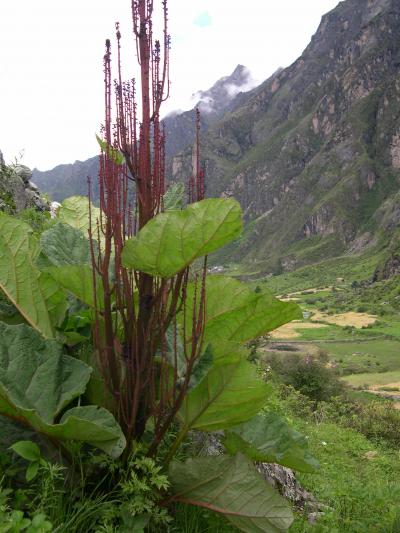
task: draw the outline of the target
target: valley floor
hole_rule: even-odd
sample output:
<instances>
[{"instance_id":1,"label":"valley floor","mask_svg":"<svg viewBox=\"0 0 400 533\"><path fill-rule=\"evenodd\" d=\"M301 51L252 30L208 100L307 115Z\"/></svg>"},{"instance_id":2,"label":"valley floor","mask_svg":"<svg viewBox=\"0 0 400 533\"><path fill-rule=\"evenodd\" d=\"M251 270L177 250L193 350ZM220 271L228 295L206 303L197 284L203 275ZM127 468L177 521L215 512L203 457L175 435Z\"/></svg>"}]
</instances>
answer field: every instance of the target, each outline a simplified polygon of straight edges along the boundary
<instances>
[{"instance_id":1,"label":"valley floor","mask_svg":"<svg viewBox=\"0 0 400 533\"><path fill-rule=\"evenodd\" d=\"M394 533L400 531L400 465L397 442L400 437L400 417L391 420L393 409L400 409L400 277L372 284L360 282L358 276L349 272L347 279L339 278L332 284L332 272L327 277L329 284L323 284L323 274L318 275L319 286L307 276L302 280L296 272L253 284L260 289L271 288L281 299L297 301L303 311L304 321L293 322L275 331L260 349L265 357L287 357L294 353L304 357L320 357L350 388L347 394L358 401L366 402L368 412L372 414L378 401L383 402L381 413L388 413L387 420L381 422L378 417L365 422L375 428L368 435L369 429L359 424L358 430L353 429L351 418L355 414L338 414L342 406L339 402L335 405L320 409L318 414L302 412L298 405L291 411L291 405L285 407L294 425L308 437L312 453L321 462L321 471L317 474L299 474L299 479L318 499L329 507L313 526L307 519L299 517L290 530L294 533L322 532L331 533ZM390 419L393 441L388 443L386 422ZM296 291L286 291L291 284Z\"/></svg>"}]
</instances>

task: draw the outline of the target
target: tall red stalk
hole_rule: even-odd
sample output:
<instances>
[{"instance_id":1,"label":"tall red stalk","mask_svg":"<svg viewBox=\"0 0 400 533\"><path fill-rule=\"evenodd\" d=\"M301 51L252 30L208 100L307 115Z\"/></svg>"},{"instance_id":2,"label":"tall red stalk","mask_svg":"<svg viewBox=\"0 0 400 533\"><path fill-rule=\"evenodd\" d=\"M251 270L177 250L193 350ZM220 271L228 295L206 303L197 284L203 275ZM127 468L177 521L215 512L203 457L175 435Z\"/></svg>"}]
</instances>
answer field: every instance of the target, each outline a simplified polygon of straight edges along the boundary
<instances>
[{"instance_id":1,"label":"tall red stalk","mask_svg":"<svg viewBox=\"0 0 400 533\"><path fill-rule=\"evenodd\" d=\"M148 418L153 417L156 430L151 452L155 452L181 404L189 386L190 374L200 353L204 320L206 262L199 278L193 277L197 290L197 301L191 310L192 320L190 342L184 342L187 371L183 383L179 383L176 363L172 383L167 366L167 331L172 331L175 340L178 334L175 316L186 307L186 290L190 275L188 268L168 281L122 267L121 254L127 239L133 236L162 210L165 188L165 136L160 120L160 107L169 95L169 60L170 38L168 32L168 17L167 0L162 1L164 27L162 43L153 39L153 0L132 0L132 20L138 58L141 102L136 106L136 80L123 81L121 61L121 35L119 24L116 25L117 55L117 77L112 85L111 46L107 39L104 60L105 90L105 119L102 131L105 143L100 159L99 183L101 215L95 227L90 228L94 286L96 306L95 342L98 367L103 377L110 407L119 421L129 442L139 439L144 431ZM191 181L190 202L204 198L204 170L200 167L199 150L199 115L197 115L197 160L195 176ZM177 342L174 342L174 357L177 362ZM121 165L120 154L125 157ZM140 108L141 121L137 116Z\"/></svg>"}]
</instances>

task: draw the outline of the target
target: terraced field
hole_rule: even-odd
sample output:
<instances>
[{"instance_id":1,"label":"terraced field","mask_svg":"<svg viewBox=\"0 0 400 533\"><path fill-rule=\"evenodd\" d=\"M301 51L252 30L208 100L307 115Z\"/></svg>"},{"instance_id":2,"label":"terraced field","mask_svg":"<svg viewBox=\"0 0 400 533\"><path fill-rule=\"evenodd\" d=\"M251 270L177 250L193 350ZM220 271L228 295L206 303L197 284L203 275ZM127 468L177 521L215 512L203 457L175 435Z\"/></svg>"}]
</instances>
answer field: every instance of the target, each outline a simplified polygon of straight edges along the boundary
<instances>
[{"instance_id":1,"label":"terraced field","mask_svg":"<svg viewBox=\"0 0 400 533\"><path fill-rule=\"evenodd\" d=\"M348 296L351 289L345 285L338 288L326 287L314 288L281 295L282 300L295 300L302 309L305 318L301 321L295 321L280 328L272 333L270 342L264 346L264 351L278 353L282 356L288 353L295 351L305 356L323 352L327 358L327 365L337 368L344 381L356 389L371 390L375 395L390 396L390 391L381 391L380 387L400 387L400 316L394 312L379 316L360 308L359 301L355 299L353 309L347 296L346 308L338 313L336 302L343 298L334 294L340 291Z\"/></svg>"}]
</instances>

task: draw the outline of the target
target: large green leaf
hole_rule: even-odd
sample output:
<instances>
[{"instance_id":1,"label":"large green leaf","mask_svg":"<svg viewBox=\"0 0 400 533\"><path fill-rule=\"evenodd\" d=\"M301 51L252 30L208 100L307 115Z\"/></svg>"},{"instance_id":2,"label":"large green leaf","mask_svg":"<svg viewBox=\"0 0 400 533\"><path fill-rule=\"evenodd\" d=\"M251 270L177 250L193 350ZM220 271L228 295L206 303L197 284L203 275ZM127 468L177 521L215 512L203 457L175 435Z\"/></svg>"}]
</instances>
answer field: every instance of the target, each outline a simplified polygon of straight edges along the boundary
<instances>
[{"instance_id":1,"label":"large green leaf","mask_svg":"<svg viewBox=\"0 0 400 533\"><path fill-rule=\"evenodd\" d=\"M91 262L90 246L89 241L82 231L67 224L58 223L43 233L40 240L42 249L52 265L57 266L86 264Z\"/></svg>"},{"instance_id":2,"label":"large green leaf","mask_svg":"<svg viewBox=\"0 0 400 533\"><path fill-rule=\"evenodd\" d=\"M126 440L120 427L111 413L104 408L93 405L71 408L64 413L59 423L48 428L47 433L63 440L69 440L82 441L92 445L104 451L114 458L119 457L123 451L126 445Z\"/></svg>"},{"instance_id":3,"label":"large green leaf","mask_svg":"<svg viewBox=\"0 0 400 533\"><path fill-rule=\"evenodd\" d=\"M62 323L67 307L66 299L57 282L50 275L40 272L36 265L36 261L40 253L40 247L31 227L22 221L4 214L0 214L0 287L6 295L28 322L44 336L50 338L55 337L55 327Z\"/></svg>"},{"instance_id":4,"label":"large green leaf","mask_svg":"<svg viewBox=\"0 0 400 533\"><path fill-rule=\"evenodd\" d=\"M318 462L312 457L308 449L308 443L306 438L288 425L284 419L275 413L270 412L257 416L241 425L232 428L225 433L224 445L230 454L241 452L254 461L276 463L302 472L315 472L319 466Z\"/></svg>"},{"instance_id":5,"label":"large green leaf","mask_svg":"<svg viewBox=\"0 0 400 533\"><path fill-rule=\"evenodd\" d=\"M182 209L184 205L184 202L186 194L185 185L182 183L175 183L170 186L165 194L164 193L163 200L164 210L166 211Z\"/></svg>"},{"instance_id":6,"label":"large green leaf","mask_svg":"<svg viewBox=\"0 0 400 533\"><path fill-rule=\"evenodd\" d=\"M238 342L242 343L267 333L292 320L302 318L301 309L294 302L282 302L268 292L256 293L249 288L246 284L234 279L222 276L208 276L206 284L206 312L205 341L213 343L228 341ZM186 308L191 312L196 289L193 283L188 286ZM186 319L187 324L192 323Z\"/></svg>"},{"instance_id":7,"label":"large green leaf","mask_svg":"<svg viewBox=\"0 0 400 533\"><path fill-rule=\"evenodd\" d=\"M214 199L199 201L180 211L169 211L158 215L149 221L134 238L128 240L124 248L122 258L125 267L135 269L149 274L166 278L173 276L192 263L195 259L218 249L239 236L242 230L242 222L241 209L238 203L232 199Z\"/></svg>"},{"instance_id":8,"label":"large green leaf","mask_svg":"<svg viewBox=\"0 0 400 533\"><path fill-rule=\"evenodd\" d=\"M172 461L169 471L169 478L171 482L173 495L172 500L203 507L223 514L234 526L247 533L282 533L288 530L293 521L293 515L288 504L260 475L249 460L240 453L234 457L224 456L191 458L182 463Z\"/></svg>"},{"instance_id":9,"label":"large green leaf","mask_svg":"<svg viewBox=\"0 0 400 533\"><path fill-rule=\"evenodd\" d=\"M73 399L83 394L93 369L77 359L62 354L62 347L55 341L43 340L40 335L26 325L10 326L0 323L0 414L20 422L31 427L42 434L59 439L88 442L115 456L119 455L125 445L125 440L121 430L111 413L96 406L88 406L73 408L63 414L60 423L56 423L57 417Z\"/></svg>"},{"instance_id":10,"label":"large green leaf","mask_svg":"<svg viewBox=\"0 0 400 533\"><path fill-rule=\"evenodd\" d=\"M57 283L80 300L91 307L95 307L95 300L93 288L93 275L92 268L88 265L67 265L59 267L50 267L45 269L45 272L52 276ZM97 304L99 308L103 307L104 296L101 279L96 277L97 288L96 292Z\"/></svg>"},{"instance_id":11,"label":"large green leaf","mask_svg":"<svg viewBox=\"0 0 400 533\"><path fill-rule=\"evenodd\" d=\"M166 332L165 343L165 351L166 359L171 369L175 370L178 381L178 385L183 382L187 373L187 361L185 356L183 343L178 329L174 334L174 328L170 327ZM204 378L213 365L214 361L213 351L210 345L208 345L193 366L188 386L189 389L196 387L200 381Z\"/></svg>"},{"instance_id":12,"label":"large green leaf","mask_svg":"<svg viewBox=\"0 0 400 533\"><path fill-rule=\"evenodd\" d=\"M89 201L87 197L81 196L73 196L63 201L57 213L59 221L82 231L86 236L89 229ZM92 205L91 206L93 237L96 238L96 228L97 222L100 218L100 209Z\"/></svg>"},{"instance_id":13,"label":"large green leaf","mask_svg":"<svg viewBox=\"0 0 400 533\"><path fill-rule=\"evenodd\" d=\"M114 163L118 165L122 165L125 164L125 158L122 152L112 146L105 140L102 140L96 133L96 138L99 145L103 153L106 153Z\"/></svg>"},{"instance_id":14,"label":"large green leaf","mask_svg":"<svg viewBox=\"0 0 400 533\"><path fill-rule=\"evenodd\" d=\"M62 354L62 346L55 341L49 340L45 341L36 332L26 325L10 326L0 323L0 385L5 395L0 400L0 407L4 402L16 405L26 410L32 409L46 422L50 422L75 398L84 392L91 373L91 368L77 359ZM14 414L8 413L3 410L3 414Z\"/></svg>"},{"instance_id":15,"label":"large green leaf","mask_svg":"<svg viewBox=\"0 0 400 533\"><path fill-rule=\"evenodd\" d=\"M213 431L219 429L224 429L243 422L256 415L265 404L271 389L258 375L255 366L243 359L238 359L230 363L214 366L200 382L197 387L190 391L187 395L179 412L178 417L185 429L192 428L207 431Z\"/></svg>"}]
</instances>

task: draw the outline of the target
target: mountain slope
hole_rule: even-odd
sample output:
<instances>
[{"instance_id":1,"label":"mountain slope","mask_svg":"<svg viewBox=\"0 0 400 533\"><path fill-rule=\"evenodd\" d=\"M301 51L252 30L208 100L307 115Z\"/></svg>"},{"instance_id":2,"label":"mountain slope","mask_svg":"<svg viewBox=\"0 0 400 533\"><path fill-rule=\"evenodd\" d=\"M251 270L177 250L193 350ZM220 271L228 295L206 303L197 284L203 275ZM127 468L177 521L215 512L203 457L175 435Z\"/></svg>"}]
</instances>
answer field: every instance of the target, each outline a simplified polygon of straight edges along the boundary
<instances>
[{"instance_id":1,"label":"mountain slope","mask_svg":"<svg viewBox=\"0 0 400 533\"><path fill-rule=\"evenodd\" d=\"M63 164L47 171L33 170L33 179L42 191L50 194L53 200L60 201L70 196L77 195L86 195L88 190L87 177L92 179L92 196L95 202L98 198L98 186L97 179L99 168L98 158L97 156L84 161L77 161L72 164ZM226 111L234 109L241 101L242 95L241 91L247 90L254 85L249 72L244 66L238 65L231 74L220 79L209 89L205 91L199 91L194 97L198 99L197 104L201 111L201 130L206 132L210 125L223 115ZM194 141L196 133L196 125L195 108L185 112L178 112L168 115L163 121L166 133L166 153L167 161L170 162L172 156L180 152Z\"/></svg>"},{"instance_id":2,"label":"mountain slope","mask_svg":"<svg viewBox=\"0 0 400 533\"><path fill-rule=\"evenodd\" d=\"M358 252L377 245L398 231L399 213L392 197L399 191L400 164L400 4L397 0L345 0L323 18L317 32L302 55L294 64L278 73L249 95L243 104L211 126L203 141L203 156L207 163L208 195L234 196L240 200L248 223L245 237L238 244L234 257L258 263L260 271L273 272L288 270L330 256ZM188 171L191 155L188 150L175 165L175 179L180 179L179 168Z\"/></svg>"},{"instance_id":3,"label":"mountain slope","mask_svg":"<svg viewBox=\"0 0 400 533\"><path fill-rule=\"evenodd\" d=\"M90 177L92 185L92 196L94 200L98 200L98 186L99 158L96 156L85 161L76 161L72 164L61 164L50 170L46 171L39 171L36 167L33 171L33 180L43 192L49 194L52 200L60 202L66 198L75 195L88 195L88 177Z\"/></svg>"}]
</instances>

